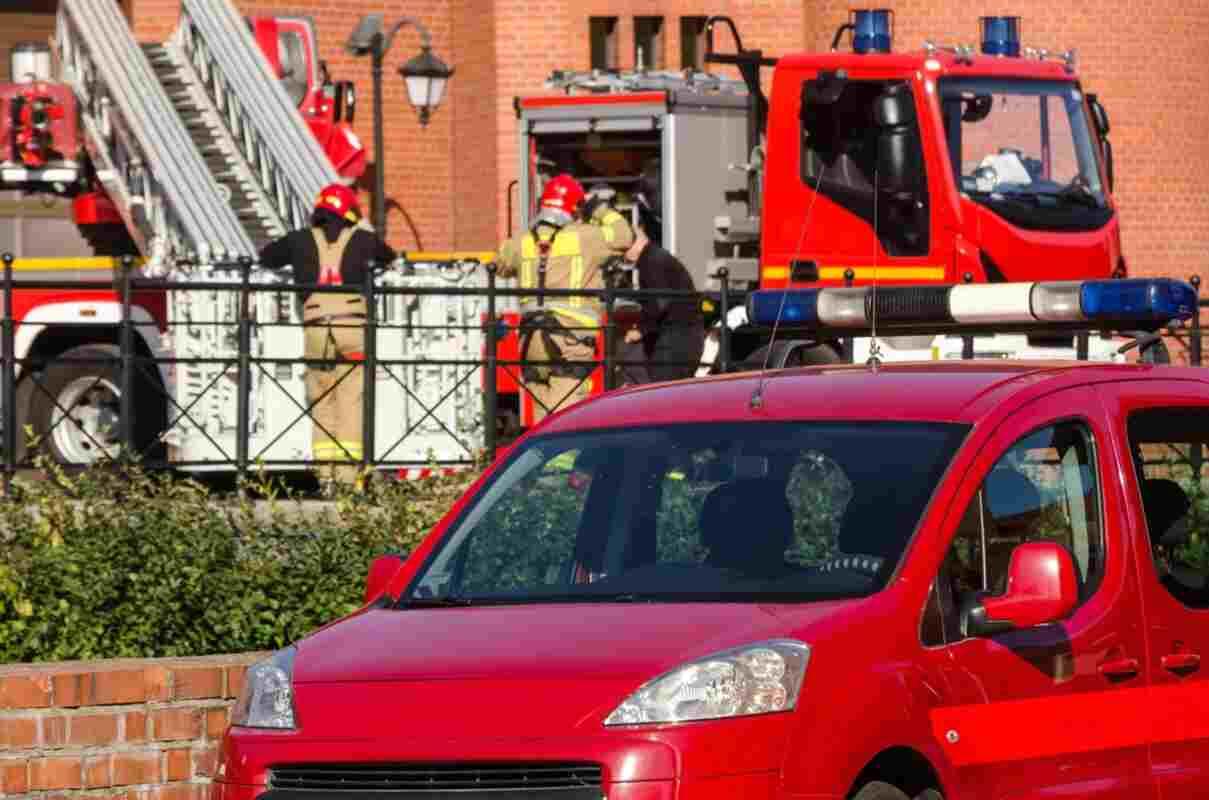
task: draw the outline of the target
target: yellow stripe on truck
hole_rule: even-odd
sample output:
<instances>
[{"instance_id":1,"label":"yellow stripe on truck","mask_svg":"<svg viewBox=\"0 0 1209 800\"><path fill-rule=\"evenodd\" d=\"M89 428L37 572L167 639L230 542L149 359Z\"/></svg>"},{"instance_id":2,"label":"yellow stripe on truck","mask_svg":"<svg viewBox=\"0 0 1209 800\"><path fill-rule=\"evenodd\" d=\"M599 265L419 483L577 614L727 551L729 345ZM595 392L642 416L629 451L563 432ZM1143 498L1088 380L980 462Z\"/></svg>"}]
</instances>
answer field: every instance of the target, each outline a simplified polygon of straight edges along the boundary
<instances>
[{"instance_id":1,"label":"yellow stripe on truck","mask_svg":"<svg viewBox=\"0 0 1209 800\"><path fill-rule=\"evenodd\" d=\"M116 257L80 257L76 258L20 258L15 260L13 264L14 271L59 271L116 270L121 268L121 259ZM133 262L136 267L144 263L144 259L138 258Z\"/></svg>"},{"instance_id":2,"label":"yellow stripe on truck","mask_svg":"<svg viewBox=\"0 0 1209 800\"><path fill-rule=\"evenodd\" d=\"M844 280L846 271L852 270L854 280L928 280L943 281L946 276L945 268L925 266L917 267L881 266L874 267L870 266L854 267L844 266L831 266L819 268L819 277L823 280Z\"/></svg>"},{"instance_id":3,"label":"yellow stripe on truck","mask_svg":"<svg viewBox=\"0 0 1209 800\"><path fill-rule=\"evenodd\" d=\"M413 262L477 261L481 263L493 263L497 254L492 251L456 251L446 252L436 251L432 252L418 251L407 251L402 254L406 261Z\"/></svg>"}]
</instances>

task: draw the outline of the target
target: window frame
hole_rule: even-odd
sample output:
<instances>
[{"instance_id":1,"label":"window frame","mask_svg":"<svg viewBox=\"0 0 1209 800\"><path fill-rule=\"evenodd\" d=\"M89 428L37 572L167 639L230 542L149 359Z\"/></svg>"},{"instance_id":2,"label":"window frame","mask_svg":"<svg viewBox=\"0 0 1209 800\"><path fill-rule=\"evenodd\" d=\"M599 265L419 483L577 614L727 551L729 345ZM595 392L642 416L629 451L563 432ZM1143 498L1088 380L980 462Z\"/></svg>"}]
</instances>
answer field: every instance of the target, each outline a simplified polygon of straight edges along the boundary
<instances>
[{"instance_id":1,"label":"window frame","mask_svg":"<svg viewBox=\"0 0 1209 800\"><path fill-rule=\"evenodd\" d=\"M984 484L991 473L1002 461L1006 455L1027 439L1045 430L1072 423L1080 425L1088 435L1091 447L1089 464L1096 481L1096 506L1100 544L1100 563L1097 575L1084 575L1085 594L1081 596L1072 613L1096 598L1102 590L1110 556L1110 544L1107 528L1103 455L1106 451L1105 445L1098 441L1094 423L1087 415L1074 414L1056 418L1037 424L1014 436L1008 444L996 453L986 469L980 474L971 497L952 519L952 527L946 536L941 561L927 593L919 617L917 632L922 648L930 650L952 646L978 638L961 635L960 629L949 631L950 616L961 614L955 597L948 598L948 602L955 605L950 614L945 607L947 601L940 591L940 584L959 529L972 503L981 502ZM923 634L935 595L935 607L939 610L942 641L929 643ZM989 585L987 574L983 572L983 584Z\"/></svg>"}]
</instances>

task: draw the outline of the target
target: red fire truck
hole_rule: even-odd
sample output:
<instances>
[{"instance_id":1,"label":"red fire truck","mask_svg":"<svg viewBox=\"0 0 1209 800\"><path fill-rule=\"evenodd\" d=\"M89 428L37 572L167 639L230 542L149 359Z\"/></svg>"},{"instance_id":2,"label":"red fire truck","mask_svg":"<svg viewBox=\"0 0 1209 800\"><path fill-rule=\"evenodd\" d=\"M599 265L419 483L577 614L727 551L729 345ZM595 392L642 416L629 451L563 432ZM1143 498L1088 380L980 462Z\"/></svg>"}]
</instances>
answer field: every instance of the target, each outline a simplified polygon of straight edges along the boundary
<instances>
[{"instance_id":1,"label":"red fire truck","mask_svg":"<svg viewBox=\"0 0 1209 800\"><path fill-rule=\"evenodd\" d=\"M331 80L318 56L315 25L306 17L243 18L227 0L184 0L180 24L168 42L137 42L113 0L61 0L52 48L25 44L13 49L12 83L0 85L0 252L15 253L16 357L21 360L16 408L18 428L41 436L50 453L63 462L91 462L116 450L120 388L115 366L100 361L114 356L121 302L114 290L22 288L21 283L55 280L103 281L114 273L118 256L139 255L142 275L223 281L218 265L254 255L266 242L303 223L322 184L355 179L366 169L365 151L350 127L357 102L352 82ZM163 436L174 462L219 460L234 398L205 399L206 368L160 364L158 378L140 374L136 388L136 440L144 449ZM219 294L149 291L135 295L133 311L140 355L170 358L209 356L222 349L221 324L234 313ZM288 458L303 459L307 429L283 440ZM257 427L271 442L278 432L265 430L264 390L257 389ZM281 376L301 397L297 376Z\"/></svg>"},{"instance_id":2,"label":"red fire truck","mask_svg":"<svg viewBox=\"0 0 1209 800\"><path fill-rule=\"evenodd\" d=\"M726 268L731 286L774 288L784 286L1012 282L1121 276L1126 270L1111 190L1113 169L1108 117L1096 96L1083 91L1072 50L1054 56L1048 50L1021 48L1018 17L983 18L981 47L927 45L913 53L893 52L890 12L856 10L837 32L831 52L794 54L775 60L744 46L733 21L713 17L707 26L708 62L737 67L742 81L701 73L555 73L546 86L562 93L517 98L522 175L519 185L520 225L529 225L544 180L567 171L588 185L614 188L623 207L654 177L659 189L646 227L689 267L700 289L716 287L719 268ZM763 336L739 327L734 338L738 357L774 366L834 359L834 347L806 341L780 341L771 355ZM736 49L726 55L713 49L714 27L727 27ZM762 90L761 69L773 67L770 96ZM851 51L838 49L845 33L850 33Z\"/></svg>"}]
</instances>

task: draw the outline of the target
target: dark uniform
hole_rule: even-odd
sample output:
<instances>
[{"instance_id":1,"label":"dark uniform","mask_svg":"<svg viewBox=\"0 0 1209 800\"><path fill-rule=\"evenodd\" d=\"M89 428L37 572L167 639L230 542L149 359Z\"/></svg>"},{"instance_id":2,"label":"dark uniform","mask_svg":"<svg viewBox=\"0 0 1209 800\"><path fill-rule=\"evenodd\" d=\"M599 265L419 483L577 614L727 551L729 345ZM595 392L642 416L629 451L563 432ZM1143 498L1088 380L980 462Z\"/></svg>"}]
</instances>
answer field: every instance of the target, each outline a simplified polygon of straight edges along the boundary
<instances>
[{"instance_id":1,"label":"dark uniform","mask_svg":"<svg viewBox=\"0 0 1209 800\"><path fill-rule=\"evenodd\" d=\"M636 383L676 380L692 377L696 372L703 352L705 335L704 321L698 297L687 298L661 298L641 301L643 308L640 329L642 335L641 350L635 347L627 350L625 361L646 357L647 366L626 366L627 382ZM653 241L648 241L635 261L640 289L648 290L696 291L693 280L685 266L674 256Z\"/></svg>"},{"instance_id":2,"label":"dark uniform","mask_svg":"<svg viewBox=\"0 0 1209 800\"><path fill-rule=\"evenodd\" d=\"M303 319L305 326L305 358L349 362L347 366L342 364L309 366L305 377L313 423L312 456L317 461L359 461L362 457L362 416L364 343L366 310L361 290L367 280L372 280L368 264L372 260L384 266L396 258L395 252L370 231L356 226L349 220L332 242L322 226L295 231L266 246L260 254L260 265L271 270L293 265L295 281L300 284L345 285L355 290L347 293L311 293L303 299ZM352 466L333 467L332 476L343 483L355 483L358 470ZM329 233L336 232L328 222ZM326 189L319 206L328 195Z\"/></svg>"}]
</instances>

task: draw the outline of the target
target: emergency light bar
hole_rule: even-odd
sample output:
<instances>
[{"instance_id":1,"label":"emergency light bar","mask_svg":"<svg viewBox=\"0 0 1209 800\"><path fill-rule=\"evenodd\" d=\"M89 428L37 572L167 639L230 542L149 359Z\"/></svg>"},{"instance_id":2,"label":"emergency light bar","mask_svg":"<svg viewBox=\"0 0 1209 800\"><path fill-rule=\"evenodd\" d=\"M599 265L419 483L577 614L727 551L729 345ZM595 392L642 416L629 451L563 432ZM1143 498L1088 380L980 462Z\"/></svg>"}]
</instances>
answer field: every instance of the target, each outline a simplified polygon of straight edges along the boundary
<instances>
[{"instance_id":1,"label":"emergency light bar","mask_svg":"<svg viewBox=\"0 0 1209 800\"><path fill-rule=\"evenodd\" d=\"M892 12L888 9L861 9L851 11L850 23L853 27L853 49L857 54L878 53L890 53L892 43Z\"/></svg>"},{"instance_id":2,"label":"emergency light bar","mask_svg":"<svg viewBox=\"0 0 1209 800\"><path fill-rule=\"evenodd\" d=\"M868 329L873 325L903 326L952 325L964 326L1025 325L1040 323L1126 323L1135 328L1157 328L1172 321L1186 319L1196 313L1198 299L1195 291L1188 283L1167 279L1137 279L1087 281L878 287L840 288L797 288L755 291L747 297L748 322L757 326L816 327Z\"/></svg>"}]
</instances>

